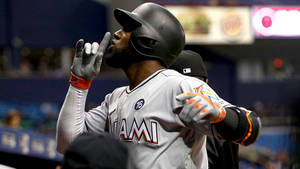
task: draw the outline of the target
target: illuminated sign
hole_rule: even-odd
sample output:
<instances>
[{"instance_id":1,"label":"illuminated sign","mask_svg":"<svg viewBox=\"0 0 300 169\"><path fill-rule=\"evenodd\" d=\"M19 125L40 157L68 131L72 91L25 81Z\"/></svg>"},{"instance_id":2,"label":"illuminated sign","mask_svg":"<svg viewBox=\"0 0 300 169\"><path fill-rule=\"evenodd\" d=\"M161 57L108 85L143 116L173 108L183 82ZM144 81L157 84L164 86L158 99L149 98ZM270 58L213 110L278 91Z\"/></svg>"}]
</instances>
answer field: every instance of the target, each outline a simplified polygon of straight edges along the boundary
<instances>
[{"instance_id":1,"label":"illuminated sign","mask_svg":"<svg viewBox=\"0 0 300 169\"><path fill-rule=\"evenodd\" d=\"M189 44L250 44L254 41L252 30L250 17L250 8L246 7L224 7L190 6L166 6L166 8L172 12L178 19L182 25L184 29L186 36L186 43Z\"/></svg>"},{"instance_id":2,"label":"illuminated sign","mask_svg":"<svg viewBox=\"0 0 300 169\"><path fill-rule=\"evenodd\" d=\"M272 6L263 6L259 7L254 7L252 11L253 15L252 16L252 22L254 30L256 37L300 37L300 6L297 7L293 6L280 7Z\"/></svg>"}]
</instances>

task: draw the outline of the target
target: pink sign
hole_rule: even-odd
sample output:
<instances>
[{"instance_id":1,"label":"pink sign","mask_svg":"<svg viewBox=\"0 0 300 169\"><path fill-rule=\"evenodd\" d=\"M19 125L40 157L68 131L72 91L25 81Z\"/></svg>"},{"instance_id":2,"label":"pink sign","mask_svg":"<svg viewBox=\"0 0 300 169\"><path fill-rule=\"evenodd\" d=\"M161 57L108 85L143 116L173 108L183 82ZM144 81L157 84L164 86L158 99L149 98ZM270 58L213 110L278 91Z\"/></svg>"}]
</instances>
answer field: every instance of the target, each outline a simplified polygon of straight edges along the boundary
<instances>
[{"instance_id":1,"label":"pink sign","mask_svg":"<svg viewBox=\"0 0 300 169\"><path fill-rule=\"evenodd\" d=\"M252 12L252 23L256 37L300 37L300 6L288 6L284 7L280 6L262 6L258 7L253 7Z\"/></svg>"}]
</instances>

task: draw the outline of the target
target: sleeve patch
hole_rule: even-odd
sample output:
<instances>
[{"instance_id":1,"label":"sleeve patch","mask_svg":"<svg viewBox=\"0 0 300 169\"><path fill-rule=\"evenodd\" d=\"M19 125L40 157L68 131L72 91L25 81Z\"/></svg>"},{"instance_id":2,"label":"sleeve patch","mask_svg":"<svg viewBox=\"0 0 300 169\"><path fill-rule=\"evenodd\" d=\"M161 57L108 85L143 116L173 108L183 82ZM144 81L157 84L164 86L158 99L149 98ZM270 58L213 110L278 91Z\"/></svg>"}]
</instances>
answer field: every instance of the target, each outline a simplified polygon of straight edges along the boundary
<instances>
[{"instance_id":1,"label":"sleeve patch","mask_svg":"<svg viewBox=\"0 0 300 169\"><path fill-rule=\"evenodd\" d=\"M206 87L204 86L206 85L200 85L202 86L195 87L194 90L197 94L198 93L202 94L206 96L210 99L213 100L218 101L219 99L218 95L212 90Z\"/></svg>"}]
</instances>

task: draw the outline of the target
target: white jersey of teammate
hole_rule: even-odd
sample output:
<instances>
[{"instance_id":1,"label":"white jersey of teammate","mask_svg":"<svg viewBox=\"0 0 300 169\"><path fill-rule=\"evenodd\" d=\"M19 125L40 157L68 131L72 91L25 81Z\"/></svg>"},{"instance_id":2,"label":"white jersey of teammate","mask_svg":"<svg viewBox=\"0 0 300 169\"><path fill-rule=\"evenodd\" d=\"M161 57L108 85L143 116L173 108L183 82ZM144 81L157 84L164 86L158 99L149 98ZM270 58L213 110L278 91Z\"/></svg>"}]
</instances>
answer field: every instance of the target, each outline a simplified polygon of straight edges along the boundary
<instances>
[{"instance_id":1,"label":"white jersey of teammate","mask_svg":"<svg viewBox=\"0 0 300 169\"><path fill-rule=\"evenodd\" d=\"M57 142L59 151L64 150L69 143L79 134L83 132L95 132L100 133L105 131L106 122L109 122L109 132L130 145L130 150L135 162L139 169L204 169L208 168L208 161L206 149L206 134L210 132L209 125L205 125L194 126L193 128L185 126L174 111L184 105L181 102L177 101L175 97L180 94L187 92L199 92L224 106L231 105L222 99L205 83L195 78L189 77L172 70L165 69L158 71L146 79L130 91L128 86L115 89L113 92L107 95L101 105L87 112L84 111L85 103L87 94L87 90L83 90L70 86L69 90L59 116Z\"/></svg>"}]
</instances>

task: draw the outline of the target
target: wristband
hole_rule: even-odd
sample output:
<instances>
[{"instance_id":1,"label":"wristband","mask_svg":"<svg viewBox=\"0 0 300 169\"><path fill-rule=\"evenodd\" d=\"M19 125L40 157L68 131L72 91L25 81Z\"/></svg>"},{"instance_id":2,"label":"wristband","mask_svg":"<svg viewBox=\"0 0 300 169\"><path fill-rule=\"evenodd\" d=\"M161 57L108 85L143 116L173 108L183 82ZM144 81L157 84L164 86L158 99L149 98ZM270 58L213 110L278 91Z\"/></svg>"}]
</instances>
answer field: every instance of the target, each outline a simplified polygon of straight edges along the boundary
<instances>
[{"instance_id":1,"label":"wristband","mask_svg":"<svg viewBox=\"0 0 300 169\"><path fill-rule=\"evenodd\" d=\"M71 72L70 78L69 81L72 86L82 89L87 90L85 89L89 89L91 84L92 80L86 80L78 76L77 76Z\"/></svg>"},{"instance_id":2,"label":"wristband","mask_svg":"<svg viewBox=\"0 0 300 169\"><path fill-rule=\"evenodd\" d=\"M245 142L245 141L249 140L248 139L252 134L252 130L253 126L252 128L252 123L249 117L249 114L251 113L247 112L246 111L246 116L248 121L249 127L249 128L248 132L241 142L242 145L246 145Z\"/></svg>"}]
</instances>

